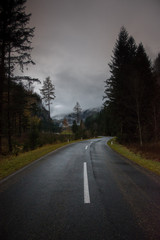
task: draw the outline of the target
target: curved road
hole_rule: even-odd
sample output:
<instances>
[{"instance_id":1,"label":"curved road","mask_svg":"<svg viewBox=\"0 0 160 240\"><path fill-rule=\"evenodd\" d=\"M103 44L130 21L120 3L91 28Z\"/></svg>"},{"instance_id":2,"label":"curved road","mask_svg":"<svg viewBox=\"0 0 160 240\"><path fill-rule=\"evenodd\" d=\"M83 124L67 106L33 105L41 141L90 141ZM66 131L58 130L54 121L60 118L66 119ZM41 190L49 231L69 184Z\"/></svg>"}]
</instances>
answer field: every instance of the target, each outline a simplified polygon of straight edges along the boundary
<instances>
[{"instance_id":1,"label":"curved road","mask_svg":"<svg viewBox=\"0 0 160 240\"><path fill-rule=\"evenodd\" d=\"M160 240L160 179L158 176L151 174L134 164L120 156L109 148L106 144L108 138L102 138L72 144L56 151L44 157L17 173L3 181L0 182L0 239L5 240L92 240L148 240Z\"/></svg>"}]
</instances>

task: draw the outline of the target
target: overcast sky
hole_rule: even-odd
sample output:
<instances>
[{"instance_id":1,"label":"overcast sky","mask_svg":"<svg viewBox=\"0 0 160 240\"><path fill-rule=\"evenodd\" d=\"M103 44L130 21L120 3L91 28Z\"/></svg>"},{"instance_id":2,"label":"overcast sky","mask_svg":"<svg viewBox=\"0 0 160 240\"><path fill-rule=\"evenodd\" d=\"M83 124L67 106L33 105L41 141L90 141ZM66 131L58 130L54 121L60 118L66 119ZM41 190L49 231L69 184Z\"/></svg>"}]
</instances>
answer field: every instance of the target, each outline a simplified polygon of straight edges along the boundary
<instances>
[{"instance_id":1,"label":"overcast sky","mask_svg":"<svg viewBox=\"0 0 160 240\"><path fill-rule=\"evenodd\" d=\"M133 36L137 44L142 42L150 58L154 59L160 51L160 0L69 0L27 0L27 13L33 13L29 24L36 27L32 45L34 49L32 52L32 57L36 64L35 66L30 66L27 74L33 77L39 78L42 82L49 75L55 86L56 99L53 101L51 113L52 117L57 114L71 112L77 101L78 101L83 109L91 108L95 107L102 106L102 100L104 93L105 79L110 76L108 64L110 61L113 49L121 27L125 26L129 34ZM42 85L37 85L35 89L38 92Z\"/></svg>"}]
</instances>

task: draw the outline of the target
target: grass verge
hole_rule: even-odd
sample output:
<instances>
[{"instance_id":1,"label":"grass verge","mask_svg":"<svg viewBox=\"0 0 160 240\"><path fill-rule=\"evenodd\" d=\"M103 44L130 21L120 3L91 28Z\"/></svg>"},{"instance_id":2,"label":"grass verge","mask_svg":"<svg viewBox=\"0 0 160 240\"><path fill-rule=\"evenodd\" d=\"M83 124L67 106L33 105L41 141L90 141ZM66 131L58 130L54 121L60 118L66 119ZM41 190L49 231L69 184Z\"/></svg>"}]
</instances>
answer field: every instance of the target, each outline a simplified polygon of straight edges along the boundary
<instances>
[{"instance_id":1,"label":"grass verge","mask_svg":"<svg viewBox=\"0 0 160 240\"><path fill-rule=\"evenodd\" d=\"M32 162L47 154L48 153L53 151L59 148L71 143L75 142L77 141L71 141L73 142L56 143L58 144L46 145L44 146L28 152L22 153L17 156L13 156L13 155L5 157L4 156L1 160L0 158L0 180L8 176L18 170Z\"/></svg>"},{"instance_id":2,"label":"grass verge","mask_svg":"<svg viewBox=\"0 0 160 240\"><path fill-rule=\"evenodd\" d=\"M114 150L123 156L130 160L147 169L159 175L160 175L160 162L154 161L155 160L145 158L140 155L141 154L135 153L123 145L117 143L116 138L114 138L108 141L108 145Z\"/></svg>"}]
</instances>

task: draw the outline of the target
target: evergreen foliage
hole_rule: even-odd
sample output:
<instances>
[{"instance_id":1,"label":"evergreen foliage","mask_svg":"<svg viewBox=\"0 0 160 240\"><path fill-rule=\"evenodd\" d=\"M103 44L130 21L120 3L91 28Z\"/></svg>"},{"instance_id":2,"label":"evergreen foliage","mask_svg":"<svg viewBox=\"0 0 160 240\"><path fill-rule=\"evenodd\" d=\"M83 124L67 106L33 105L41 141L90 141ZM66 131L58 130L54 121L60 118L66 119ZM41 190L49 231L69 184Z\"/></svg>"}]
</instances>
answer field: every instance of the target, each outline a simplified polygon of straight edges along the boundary
<instances>
[{"instance_id":1,"label":"evergreen foliage","mask_svg":"<svg viewBox=\"0 0 160 240\"><path fill-rule=\"evenodd\" d=\"M153 124L154 139L156 143L160 138L160 52L154 62L153 69L154 85L155 85L154 94L152 102L152 112L151 117Z\"/></svg>"},{"instance_id":2,"label":"evergreen foliage","mask_svg":"<svg viewBox=\"0 0 160 240\"><path fill-rule=\"evenodd\" d=\"M77 125L80 121L80 116L82 109L79 103L80 102L77 102L73 109L74 113L75 111L76 117L76 119Z\"/></svg>"},{"instance_id":3,"label":"evergreen foliage","mask_svg":"<svg viewBox=\"0 0 160 240\"><path fill-rule=\"evenodd\" d=\"M42 100L43 98L45 102L48 107L49 113L49 117L50 115L50 105L52 104L52 100L56 99L55 98L55 87L52 82L49 76L48 78L47 76L46 80L44 80L43 84L42 89L40 89L42 96Z\"/></svg>"},{"instance_id":4,"label":"evergreen foliage","mask_svg":"<svg viewBox=\"0 0 160 240\"><path fill-rule=\"evenodd\" d=\"M76 121L74 119L72 127L72 131L75 135L78 131L78 127Z\"/></svg>"},{"instance_id":5,"label":"evergreen foliage","mask_svg":"<svg viewBox=\"0 0 160 240\"><path fill-rule=\"evenodd\" d=\"M153 138L153 122L151 122L151 117L153 114L153 101L155 97L155 90L156 84L153 75L152 69L151 62L145 51L145 50L141 42L138 46L137 46L132 36L130 36L124 27L122 27L115 45L111 62L109 64L111 74L110 78L106 80L105 93L104 97L105 101L104 105L105 105L107 115L106 120L110 118L112 123L107 131L111 133L113 132L108 130L111 129L113 125L115 128L115 133L119 138L120 141L125 142L130 142L139 141L140 146L147 141L151 141Z\"/></svg>"},{"instance_id":6,"label":"evergreen foliage","mask_svg":"<svg viewBox=\"0 0 160 240\"><path fill-rule=\"evenodd\" d=\"M30 53L32 49L31 44L31 40L33 36L34 32L34 28L27 27L29 22L31 14L25 14L25 6L26 0L6 0L0 2L0 77L1 75L0 84L0 127L0 153L2 150L2 144L3 118L3 112L4 114L3 108L6 101L7 103L7 112L8 134L8 143L9 151L12 151L12 144L11 115L10 116L11 109L11 87L13 79L13 73L16 66L19 65L21 70L23 71L23 66L34 62L32 61ZM3 94L7 91L7 95Z\"/></svg>"}]
</instances>

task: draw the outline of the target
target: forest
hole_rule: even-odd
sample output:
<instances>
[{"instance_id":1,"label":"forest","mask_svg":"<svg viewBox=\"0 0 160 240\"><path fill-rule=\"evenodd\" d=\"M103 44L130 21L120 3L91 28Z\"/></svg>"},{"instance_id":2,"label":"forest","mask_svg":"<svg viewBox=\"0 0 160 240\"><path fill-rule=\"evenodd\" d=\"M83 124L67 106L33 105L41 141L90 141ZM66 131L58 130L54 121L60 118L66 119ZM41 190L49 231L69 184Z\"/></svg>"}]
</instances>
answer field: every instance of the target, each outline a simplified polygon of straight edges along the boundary
<instances>
[{"instance_id":1,"label":"forest","mask_svg":"<svg viewBox=\"0 0 160 240\"><path fill-rule=\"evenodd\" d=\"M109 64L110 72L110 78L105 81L104 99L104 104L101 112L92 118L92 117L86 120L86 126L94 131L95 130L99 135L116 136L119 142L125 144L137 144L142 147L145 143L157 143L160 139L160 53L152 62L149 58L142 43L137 45L133 37L129 35L126 29L122 26L113 50L113 55Z\"/></svg>"},{"instance_id":2,"label":"forest","mask_svg":"<svg viewBox=\"0 0 160 240\"><path fill-rule=\"evenodd\" d=\"M14 153L21 151L26 151L30 149L33 149L48 142L53 142L50 135L46 137L47 133L52 133L55 126L50 116L50 111L45 109L42 102L42 98L38 94L33 91L33 83L40 82L39 79L36 79L29 76L24 76L23 71L27 68L29 64L35 64L31 57L32 45L32 39L34 35L34 28L29 27L29 23L31 14L26 14L25 9L26 0L14 0L12 1L8 0L6 1L1 1L0 6L0 81L0 154ZM42 86L42 90L45 102L47 102L46 94ZM17 69L21 71L21 76L17 75ZM53 92L51 92L49 97L53 100ZM44 137L40 138L40 133L44 133ZM50 79L46 78L45 83Z\"/></svg>"},{"instance_id":3,"label":"forest","mask_svg":"<svg viewBox=\"0 0 160 240\"><path fill-rule=\"evenodd\" d=\"M54 143L60 141L67 141L68 135L64 134L60 134L61 130L57 124L50 116L50 105L55 97L55 88L48 76L44 82L41 92L42 97L33 91L33 84L40 81L29 76L16 76L16 70L20 69L22 73L24 69L30 64L35 64L31 57L32 46L31 46L34 35L34 28L29 27L29 23L31 14L25 14L25 6L26 0L17 0L11 1L7 0L0 3L0 101L0 154L4 154L13 153L18 154L19 151L27 151L48 143ZM137 45L133 37L129 35L126 29L122 27L118 36L109 65L110 71L110 77L105 82L102 110L98 113L88 117L84 122L78 117L81 110L80 106L74 108L76 115L75 120L71 129L69 138L74 139L89 138L101 135L110 136L117 136L119 143L138 143L141 147L145 143L152 143L160 141L160 53L153 62L149 58L142 43ZM46 110L45 106L49 107Z\"/></svg>"},{"instance_id":4,"label":"forest","mask_svg":"<svg viewBox=\"0 0 160 240\"><path fill-rule=\"evenodd\" d=\"M110 63L109 64L111 75L106 81L104 100L105 100L104 109L106 117L105 121L109 128L106 129L106 133L112 135L116 135L120 142L138 142L141 146L147 142L157 142L160 138L160 53L152 64L142 44L136 45L134 38L127 33L126 29L122 27L113 51L113 55Z\"/></svg>"}]
</instances>

